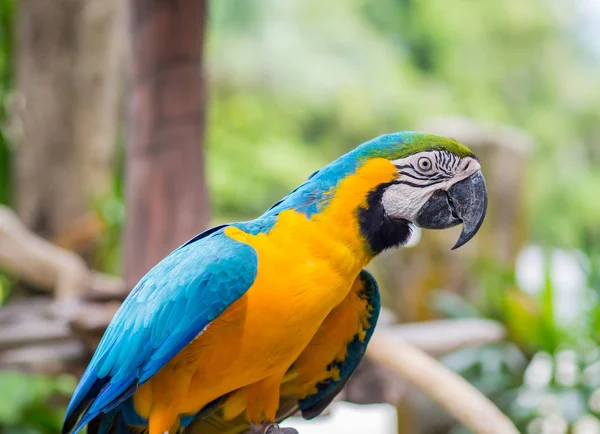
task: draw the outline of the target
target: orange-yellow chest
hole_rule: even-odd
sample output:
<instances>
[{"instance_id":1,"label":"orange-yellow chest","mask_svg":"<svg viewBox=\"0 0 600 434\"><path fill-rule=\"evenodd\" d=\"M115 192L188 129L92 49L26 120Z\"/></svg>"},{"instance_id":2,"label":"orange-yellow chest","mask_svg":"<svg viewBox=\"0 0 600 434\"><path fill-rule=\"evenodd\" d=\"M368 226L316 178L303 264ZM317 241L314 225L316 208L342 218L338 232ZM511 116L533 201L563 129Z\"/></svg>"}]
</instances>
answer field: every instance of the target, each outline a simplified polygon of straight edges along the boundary
<instances>
[{"instance_id":1,"label":"orange-yellow chest","mask_svg":"<svg viewBox=\"0 0 600 434\"><path fill-rule=\"evenodd\" d=\"M339 242L327 231L314 222L295 212L286 211L280 216L278 225L266 236L249 237L237 229L231 228L225 231L229 236L252 245L258 253L258 270L256 280L244 297L246 308L244 320L249 346L255 346L258 354L272 366L285 371L308 343L325 318L347 295L354 279L370 258L361 251L356 251Z\"/></svg>"},{"instance_id":2,"label":"orange-yellow chest","mask_svg":"<svg viewBox=\"0 0 600 434\"><path fill-rule=\"evenodd\" d=\"M360 270L372 259L359 228L358 213L359 207L365 207L368 193L382 183L388 182L396 176L396 168L386 159L374 159L361 166L356 173L341 181L323 210L309 218L302 214L292 210L282 212L273 228L266 234L251 235L233 227L226 228L225 233L232 238L253 246L258 255L258 272L255 282L246 294L248 327L255 327L263 338L251 344L265 349L265 341L271 342L269 357L273 364L282 363L286 370L312 338L328 314L345 299Z\"/></svg>"}]
</instances>

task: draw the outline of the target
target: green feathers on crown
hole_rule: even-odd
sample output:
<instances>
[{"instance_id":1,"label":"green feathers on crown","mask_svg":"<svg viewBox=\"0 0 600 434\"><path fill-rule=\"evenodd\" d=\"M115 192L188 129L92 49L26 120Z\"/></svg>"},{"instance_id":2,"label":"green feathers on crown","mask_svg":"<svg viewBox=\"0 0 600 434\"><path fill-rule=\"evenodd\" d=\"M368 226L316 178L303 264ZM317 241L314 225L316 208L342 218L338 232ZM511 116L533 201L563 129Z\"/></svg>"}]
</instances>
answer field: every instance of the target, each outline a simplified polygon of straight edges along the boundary
<instances>
[{"instance_id":1,"label":"green feathers on crown","mask_svg":"<svg viewBox=\"0 0 600 434\"><path fill-rule=\"evenodd\" d=\"M445 137L427 133L419 132L401 132L383 135L361 145L355 150L358 154L359 160L379 157L393 160L403 158L421 152L435 150L444 150L452 153L460 157L475 157L470 149L455 140Z\"/></svg>"}]
</instances>

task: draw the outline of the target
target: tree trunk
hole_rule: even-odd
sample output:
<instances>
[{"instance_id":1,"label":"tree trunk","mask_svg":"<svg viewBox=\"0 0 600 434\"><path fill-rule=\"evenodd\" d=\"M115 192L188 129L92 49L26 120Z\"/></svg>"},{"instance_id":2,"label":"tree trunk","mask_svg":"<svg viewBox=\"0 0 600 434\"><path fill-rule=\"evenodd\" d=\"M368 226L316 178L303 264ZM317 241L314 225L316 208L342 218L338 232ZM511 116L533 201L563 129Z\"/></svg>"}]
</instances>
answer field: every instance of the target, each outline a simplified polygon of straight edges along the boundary
<instances>
[{"instance_id":1,"label":"tree trunk","mask_svg":"<svg viewBox=\"0 0 600 434\"><path fill-rule=\"evenodd\" d=\"M18 214L27 227L46 237L60 236L89 213L94 200L110 192L113 173L113 162L116 140L121 71L123 29L121 0L20 0L18 4L16 38L16 95L12 123L17 145L15 178L16 190L15 204Z\"/></svg>"},{"instance_id":2,"label":"tree trunk","mask_svg":"<svg viewBox=\"0 0 600 434\"><path fill-rule=\"evenodd\" d=\"M126 193L127 215L125 235L125 279L132 286L149 269L173 249L206 226L209 214L204 175L203 141L205 96L202 71L202 54L206 16L206 0L129 0L131 27L131 91L129 100L128 139L126 158Z\"/></svg>"}]
</instances>

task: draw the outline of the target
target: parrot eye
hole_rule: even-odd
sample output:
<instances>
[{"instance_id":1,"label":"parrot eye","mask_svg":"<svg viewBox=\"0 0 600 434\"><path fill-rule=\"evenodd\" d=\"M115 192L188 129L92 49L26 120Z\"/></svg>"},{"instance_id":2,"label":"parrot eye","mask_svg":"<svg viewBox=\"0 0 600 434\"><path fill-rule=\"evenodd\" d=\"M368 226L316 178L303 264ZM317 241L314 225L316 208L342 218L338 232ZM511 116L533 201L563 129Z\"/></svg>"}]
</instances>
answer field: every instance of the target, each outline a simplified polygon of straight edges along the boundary
<instances>
[{"instance_id":1,"label":"parrot eye","mask_svg":"<svg viewBox=\"0 0 600 434\"><path fill-rule=\"evenodd\" d=\"M427 171L431 170L432 166L432 163L430 159L425 157L423 157L418 160L418 166L421 170L426 171Z\"/></svg>"}]
</instances>

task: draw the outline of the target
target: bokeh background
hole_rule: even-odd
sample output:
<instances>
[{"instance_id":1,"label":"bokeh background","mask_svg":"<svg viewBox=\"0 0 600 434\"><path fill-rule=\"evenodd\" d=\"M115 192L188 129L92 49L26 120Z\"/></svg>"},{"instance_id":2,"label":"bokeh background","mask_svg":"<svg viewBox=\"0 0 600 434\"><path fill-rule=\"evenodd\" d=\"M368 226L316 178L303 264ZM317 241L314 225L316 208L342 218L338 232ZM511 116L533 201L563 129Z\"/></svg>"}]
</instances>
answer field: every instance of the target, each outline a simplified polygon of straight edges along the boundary
<instances>
[{"instance_id":1,"label":"bokeh background","mask_svg":"<svg viewBox=\"0 0 600 434\"><path fill-rule=\"evenodd\" d=\"M490 189L490 215L479 236L463 250L450 254L453 234L418 233L410 248L384 255L371 266L380 280L387 310L385 321L416 345L426 349L490 397L524 433L600 433L600 7L596 0L329 0L219 0L209 2L190 25L198 29L197 79L205 77L195 113L199 120L192 161L197 172L187 186L198 194L201 213L184 223L194 233L219 222L254 218L320 167L364 141L386 132L421 129L448 134L471 145L481 157ZM4 205L0 233L0 433L57 433L67 400L103 327L144 264L130 265L150 247L139 245L140 205L129 200L152 176L152 167L135 161L139 131L137 80L153 67L134 53L151 44L170 45L131 30L158 1L147 0L134 15L125 1L0 0L0 203ZM386 374L366 365L344 398L354 402L387 402L399 418L388 432L467 432L417 392L400 382L391 394L386 381L364 393L370 378L385 378ZM63 300L56 275L42 259L29 265L28 247L58 257L28 237L32 234L79 257L96 280L78 289L79 304L71 304L72 286ZM164 208L146 207L151 230L176 233L177 220L151 221ZM196 89L184 87L173 93L175 112ZM151 198L171 172L160 172L144 194ZM171 134L162 146L177 146L178 134ZM178 80L165 69L157 80ZM187 195L174 192L172 200L185 202ZM182 160L175 160L170 170L177 172ZM169 106L168 98L152 102ZM158 151L152 164L162 164ZM31 233L21 239L23 226ZM163 243L181 243L176 237Z\"/></svg>"}]
</instances>

